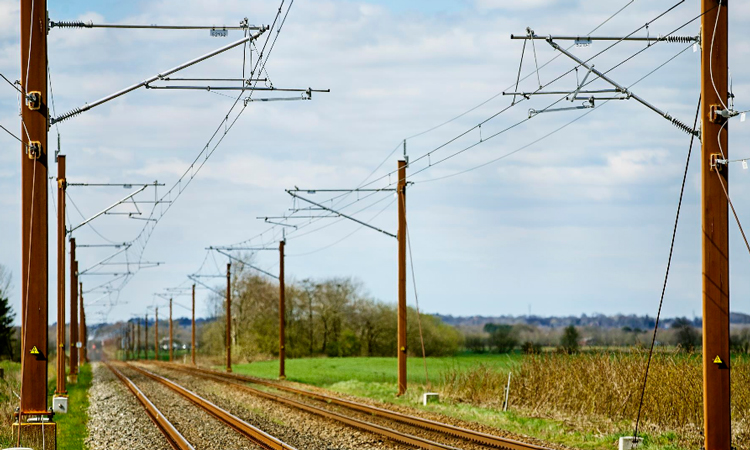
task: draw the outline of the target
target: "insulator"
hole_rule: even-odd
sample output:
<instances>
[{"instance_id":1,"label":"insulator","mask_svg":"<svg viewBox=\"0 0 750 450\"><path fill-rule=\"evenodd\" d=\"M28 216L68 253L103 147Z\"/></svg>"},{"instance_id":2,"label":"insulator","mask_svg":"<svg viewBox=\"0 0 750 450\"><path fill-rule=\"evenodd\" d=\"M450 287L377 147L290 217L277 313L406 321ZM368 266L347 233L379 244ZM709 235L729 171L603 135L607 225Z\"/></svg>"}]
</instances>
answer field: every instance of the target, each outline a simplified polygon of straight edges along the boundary
<instances>
[{"instance_id":1,"label":"insulator","mask_svg":"<svg viewBox=\"0 0 750 450\"><path fill-rule=\"evenodd\" d=\"M697 137L699 135L698 131L687 125L675 118L671 118L671 123L676 127L684 132L688 134L691 134Z\"/></svg>"},{"instance_id":2,"label":"insulator","mask_svg":"<svg viewBox=\"0 0 750 450\"><path fill-rule=\"evenodd\" d=\"M666 36L658 38L660 41L664 41L672 43L684 43L697 42L697 37L693 36Z\"/></svg>"},{"instance_id":3,"label":"insulator","mask_svg":"<svg viewBox=\"0 0 750 450\"><path fill-rule=\"evenodd\" d=\"M50 121L50 125L61 122L77 115L84 111L79 108L75 108L75 109L64 114L56 118L52 118Z\"/></svg>"},{"instance_id":4,"label":"insulator","mask_svg":"<svg viewBox=\"0 0 750 450\"><path fill-rule=\"evenodd\" d=\"M82 28L91 27L93 23L86 23L82 21L64 21L56 22L50 21L50 28L58 27L59 28Z\"/></svg>"}]
</instances>

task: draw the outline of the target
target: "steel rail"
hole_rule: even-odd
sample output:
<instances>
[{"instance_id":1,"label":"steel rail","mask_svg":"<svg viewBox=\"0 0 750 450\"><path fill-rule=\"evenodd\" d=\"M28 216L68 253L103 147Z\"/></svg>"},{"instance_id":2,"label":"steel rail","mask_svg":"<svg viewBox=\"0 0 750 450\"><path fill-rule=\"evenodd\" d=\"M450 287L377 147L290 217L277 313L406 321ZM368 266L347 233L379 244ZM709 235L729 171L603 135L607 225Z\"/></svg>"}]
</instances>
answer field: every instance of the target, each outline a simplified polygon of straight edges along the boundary
<instances>
[{"instance_id":1,"label":"steel rail","mask_svg":"<svg viewBox=\"0 0 750 450\"><path fill-rule=\"evenodd\" d=\"M296 450L296 449L273 436L246 422L238 417L223 409L206 399L166 378L134 365L126 363L127 366L152 379L162 384L186 398L210 414L252 440L257 443L267 448L277 450Z\"/></svg>"},{"instance_id":2,"label":"steel rail","mask_svg":"<svg viewBox=\"0 0 750 450\"><path fill-rule=\"evenodd\" d=\"M221 374L208 371L210 373L202 373L200 377L212 379L218 382L226 384L254 395L314 414L369 432L386 437L397 442L428 450L458 450L457 448L405 433L372 423L350 417L286 397L262 391L220 376ZM170 368L178 368L179 366L168 363L164 365ZM184 370L191 372L185 368Z\"/></svg>"},{"instance_id":3,"label":"steel rail","mask_svg":"<svg viewBox=\"0 0 750 450\"><path fill-rule=\"evenodd\" d=\"M114 375L122 381L135 396L145 409L148 415L164 435L171 446L176 450L195 450L194 448L171 423L132 381L106 361L104 363Z\"/></svg>"},{"instance_id":4,"label":"steel rail","mask_svg":"<svg viewBox=\"0 0 750 450\"><path fill-rule=\"evenodd\" d=\"M186 367L181 365L158 362L156 364L188 372L198 372L223 378L243 381L266 386L279 390L284 391L349 408L355 410L382 417L414 426L495 447L513 450L549 450L548 448L511 439L493 435L473 430L398 412L336 397L316 393L279 384L275 382L233 373L226 373L198 367Z\"/></svg>"}]
</instances>

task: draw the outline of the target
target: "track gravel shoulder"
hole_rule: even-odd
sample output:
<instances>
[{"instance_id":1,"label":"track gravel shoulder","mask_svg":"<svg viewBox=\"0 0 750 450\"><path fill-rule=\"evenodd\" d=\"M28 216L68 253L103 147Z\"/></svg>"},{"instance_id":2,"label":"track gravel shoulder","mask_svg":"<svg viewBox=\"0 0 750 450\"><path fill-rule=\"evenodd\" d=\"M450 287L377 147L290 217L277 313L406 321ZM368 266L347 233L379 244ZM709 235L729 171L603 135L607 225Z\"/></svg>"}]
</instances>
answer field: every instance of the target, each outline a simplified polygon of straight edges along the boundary
<instances>
[{"instance_id":1,"label":"track gravel shoulder","mask_svg":"<svg viewBox=\"0 0 750 450\"><path fill-rule=\"evenodd\" d=\"M85 442L90 450L171 450L171 446L147 415L145 410L135 397L107 367L100 363L93 363L93 378L92 385L89 391L90 403L88 414L90 418L88 426L89 434Z\"/></svg>"},{"instance_id":2,"label":"track gravel shoulder","mask_svg":"<svg viewBox=\"0 0 750 450\"><path fill-rule=\"evenodd\" d=\"M342 450L348 449L367 450L391 450L406 448L404 446L370 433L360 431L325 418L305 412L222 385L214 381L206 380L174 370L149 364L141 367L166 377L191 390L272 435L299 449Z\"/></svg>"},{"instance_id":3,"label":"track gravel shoulder","mask_svg":"<svg viewBox=\"0 0 750 450\"><path fill-rule=\"evenodd\" d=\"M257 450L261 447L229 426L217 419L176 392L128 367L118 367L120 371L133 381L182 435L197 449Z\"/></svg>"}]
</instances>

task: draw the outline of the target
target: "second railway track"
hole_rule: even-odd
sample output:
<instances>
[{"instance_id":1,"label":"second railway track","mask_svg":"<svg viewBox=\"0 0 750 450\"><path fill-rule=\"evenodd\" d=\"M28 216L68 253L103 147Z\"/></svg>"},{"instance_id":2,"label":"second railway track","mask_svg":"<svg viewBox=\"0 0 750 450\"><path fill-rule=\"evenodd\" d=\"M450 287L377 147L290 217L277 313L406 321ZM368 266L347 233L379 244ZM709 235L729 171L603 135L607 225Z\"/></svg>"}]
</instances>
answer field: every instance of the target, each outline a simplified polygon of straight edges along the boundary
<instances>
[{"instance_id":1,"label":"second railway track","mask_svg":"<svg viewBox=\"0 0 750 450\"><path fill-rule=\"evenodd\" d=\"M245 391L252 395L258 396L353 426L404 444L425 449L476 448L484 448L488 447L511 450L550 450L546 447L482 432L366 404L295 388L271 381L235 374L184 365L164 363L157 363L156 367L181 371L196 377L210 380L232 386L232 388ZM247 386L246 383L252 383L311 399L320 401L320 407L288 397ZM421 433L415 430L408 434L402 430L409 427L424 430ZM371 422L372 418L377 418L380 424ZM365 416L366 420L358 419L354 416Z\"/></svg>"}]
</instances>

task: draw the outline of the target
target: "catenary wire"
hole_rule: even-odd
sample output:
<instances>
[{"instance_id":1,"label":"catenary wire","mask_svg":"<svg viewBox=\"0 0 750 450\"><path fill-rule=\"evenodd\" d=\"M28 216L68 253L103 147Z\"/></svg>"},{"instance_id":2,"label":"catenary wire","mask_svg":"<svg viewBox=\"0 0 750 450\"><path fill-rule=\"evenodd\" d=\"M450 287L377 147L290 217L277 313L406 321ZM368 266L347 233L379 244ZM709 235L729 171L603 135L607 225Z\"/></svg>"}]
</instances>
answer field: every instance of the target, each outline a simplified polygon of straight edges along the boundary
<instances>
[{"instance_id":1,"label":"catenary wire","mask_svg":"<svg viewBox=\"0 0 750 450\"><path fill-rule=\"evenodd\" d=\"M612 100L606 100L588 111L559 127L529 143L501 156L464 170L443 176L418 181L418 184L432 182L454 177L460 175L479 169L526 149L566 128L605 104L609 103ZM474 143L437 162L423 168L411 174L408 179L442 162L489 140L506 131L511 128L521 124L530 119L526 119L480 141ZM692 44L658 66L635 82L628 86L628 89L636 85L679 56L690 48ZM557 103L555 102L546 108L546 109ZM610 69L606 73L612 70Z\"/></svg>"},{"instance_id":2,"label":"catenary wire","mask_svg":"<svg viewBox=\"0 0 750 450\"><path fill-rule=\"evenodd\" d=\"M653 19L645 24L639 27L624 37L616 41L587 59L583 62L586 63L592 60L622 42L629 37L653 23L667 14L686 1L681 0L662 12ZM434 149L422 155L409 163L412 164L430 156L433 153L459 138L477 129L483 124L493 119L511 108L507 107L494 114L478 124L463 132L446 143L441 145ZM580 66L577 65L543 85L540 89L550 85L576 70ZM391 171L363 186L367 186L376 182L387 178L398 171ZM686 22L684 26L696 20L704 14L705 12ZM564 97L547 107L548 108L564 99ZM526 99L522 99L514 105L520 104Z\"/></svg>"},{"instance_id":3,"label":"catenary wire","mask_svg":"<svg viewBox=\"0 0 750 450\"><path fill-rule=\"evenodd\" d=\"M633 436L637 443L638 432L642 409L648 378L649 371L656 339L665 294L670 271L676 236L684 193L690 162L695 135L691 133L689 148L687 153L685 167L682 180L680 192L671 240L669 253L660 300L651 343L643 380L635 427ZM699 96L694 122L693 130L697 130L698 119L700 112L701 96Z\"/></svg>"},{"instance_id":4,"label":"catenary wire","mask_svg":"<svg viewBox=\"0 0 750 450\"><path fill-rule=\"evenodd\" d=\"M464 112L438 125L406 138L401 142L426 134L456 120L486 104L501 95L502 91ZM598 25L588 33L590 35L623 11L636 0L632 0L626 4ZM237 246L248 243L260 237L266 233L277 228L275 225L254 236L245 240L231 245L232 246ZM372 173L374 173L385 163L396 150L401 147L402 143L400 142ZM669 12L685 1L682 0L652 20L652 22ZM561 54L557 54L538 68L541 69L545 67L561 56ZM523 81L534 75L535 72L531 72L519 80ZM347 197L351 193L346 193L332 198L334 199L342 197ZM362 187L364 184L372 175L371 173L358 187ZM629 36L643 28L643 26L632 32ZM565 75L565 74L549 82L552 83ZM618 42L609 46L605 51L620 42ZM514 85L512 84L504 90L510 89ZM593 56L595 57L603 53L603 51ZM568 49L572 48L576 44L572 44ZM303 228L308 224L300 227ZM566 74L571 72L569 70Z\"/></svg>"}]
</instances>

